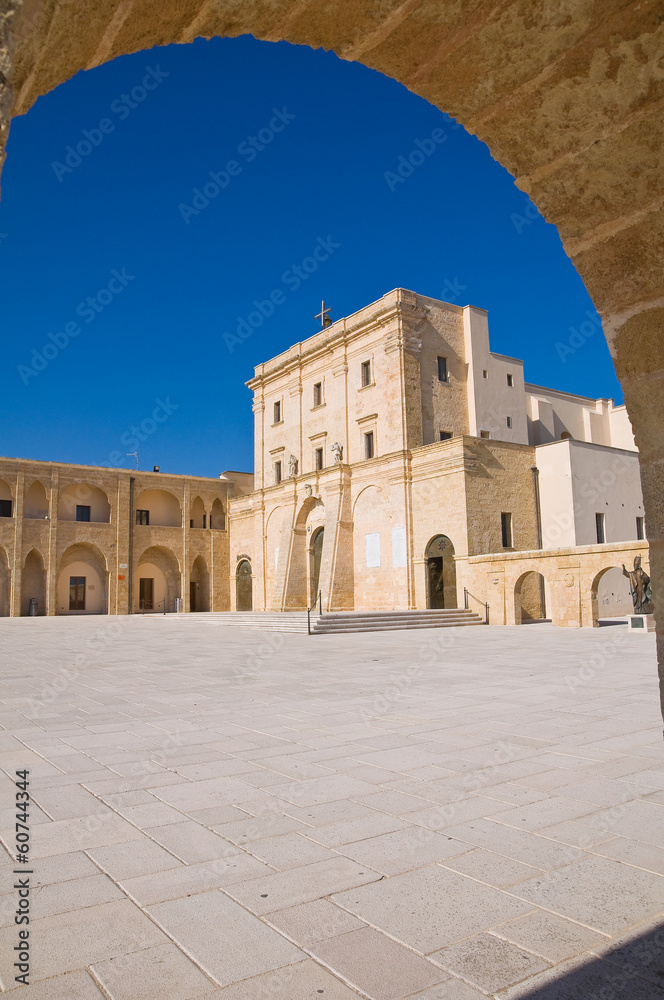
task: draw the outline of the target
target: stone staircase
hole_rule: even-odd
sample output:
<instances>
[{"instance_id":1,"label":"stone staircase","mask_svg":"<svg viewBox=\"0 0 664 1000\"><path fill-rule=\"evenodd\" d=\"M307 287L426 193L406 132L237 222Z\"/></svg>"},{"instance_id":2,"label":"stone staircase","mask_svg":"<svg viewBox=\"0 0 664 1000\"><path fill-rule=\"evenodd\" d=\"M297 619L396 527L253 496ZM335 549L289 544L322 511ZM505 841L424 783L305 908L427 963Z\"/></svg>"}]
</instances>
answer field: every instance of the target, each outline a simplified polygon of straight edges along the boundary
<instances>
[{"instance_id":1,"label":"stone staircase","mask_svg":"<svg viewBox=\"0 0 664 1000\"><path fill-rule=\"evenodd\" d=\"M450 627L484 624L484 619L472 611L461 609L384 611L354 611L311 614L311 634L323 634ZM228 626L284 632L307 633L307 611L286 612L219 612L167 615L165 619L194 622L198 619L213 620Z\"/></svg>"}]
</instances>

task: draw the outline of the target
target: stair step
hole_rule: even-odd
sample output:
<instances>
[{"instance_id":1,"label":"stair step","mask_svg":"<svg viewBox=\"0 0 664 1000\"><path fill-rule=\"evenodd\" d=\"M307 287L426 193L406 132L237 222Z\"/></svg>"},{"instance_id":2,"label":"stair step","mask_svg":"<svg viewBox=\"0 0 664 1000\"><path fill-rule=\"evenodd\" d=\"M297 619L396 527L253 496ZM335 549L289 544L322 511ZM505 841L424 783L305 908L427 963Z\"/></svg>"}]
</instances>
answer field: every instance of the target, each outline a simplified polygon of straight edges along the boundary
<instances>
[{"instance_id":1,"label":"stair step","mask_svg":"<svg viewBox=\"0 0 664 1000\"><path fill-rule=\"evenodd\" d=\"M311 633L317 635L361 632L468 626L484 624L484 618L469 609L444 609L424 609L365 611L345 611L325 613L321 616L313 612L310 617ZM299 610L288 612L204 612L164 616L160 615L154 616L156 620L176 619L181 622L189 620L193 623L201 618L217 621L221 624L250 629L306 634L308 630L307 612Z\"/></svg>"}]
</instances>

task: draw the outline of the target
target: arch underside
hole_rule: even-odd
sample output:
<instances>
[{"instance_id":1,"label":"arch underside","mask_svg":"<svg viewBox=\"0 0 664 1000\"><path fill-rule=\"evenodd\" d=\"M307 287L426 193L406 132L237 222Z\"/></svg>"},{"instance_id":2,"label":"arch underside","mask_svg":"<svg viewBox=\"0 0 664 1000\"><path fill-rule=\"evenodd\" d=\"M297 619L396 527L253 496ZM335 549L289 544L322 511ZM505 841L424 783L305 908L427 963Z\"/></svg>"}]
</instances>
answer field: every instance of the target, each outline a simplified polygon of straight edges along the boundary
<instances>
[{"instance_id":1,"label":"arch underside","mask_svg":"<svg viewBox=\"0 0 664 1000\"><path fill-rule=\"evenodd\" d=\"M530 0L490 0L482 5L371 0L362 4L302 4L297 0L276 0L268 5L239 5L231 0L167 0L151 8L137 0L88 0L83 18L64 0L21 5L1 22L3 84L0 93L0 140L5 143L10 115L26 112L37 98L81 70L97 66L117 56L160 45L189 42L198 37L250 35L334 50L343 59L357 60L395 79L455 118L487 144L493 156L509 170L549 222L554 223L603 320L640 453L654 592L664 585L662 531L664 519L664 341L664 172L661 159L664 28L658 3L619 3L559 5Z\"/></svg>"}]
</instances>

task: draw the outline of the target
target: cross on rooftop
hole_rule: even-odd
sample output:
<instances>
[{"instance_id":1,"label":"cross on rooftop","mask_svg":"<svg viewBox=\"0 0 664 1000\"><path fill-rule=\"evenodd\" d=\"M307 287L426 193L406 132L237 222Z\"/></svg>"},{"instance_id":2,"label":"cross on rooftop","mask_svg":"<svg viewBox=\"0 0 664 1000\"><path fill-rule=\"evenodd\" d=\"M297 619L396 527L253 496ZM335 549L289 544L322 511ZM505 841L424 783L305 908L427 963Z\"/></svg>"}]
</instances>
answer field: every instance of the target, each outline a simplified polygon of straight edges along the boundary
<instances>
[{"instance_id":1,"label":"cross on rooftop","mask_svg":"<svg viewBox=\"0 0 664 1000\"><path fill-rule=\"evenodd\" d=\"M331 306L326 308L325 302L326 301L322 300L320 313L316 314L315 318L321 320L321 329L331 325L331 317L327 314L329 314L331 310Z\"/></svg>"}]
</instances>

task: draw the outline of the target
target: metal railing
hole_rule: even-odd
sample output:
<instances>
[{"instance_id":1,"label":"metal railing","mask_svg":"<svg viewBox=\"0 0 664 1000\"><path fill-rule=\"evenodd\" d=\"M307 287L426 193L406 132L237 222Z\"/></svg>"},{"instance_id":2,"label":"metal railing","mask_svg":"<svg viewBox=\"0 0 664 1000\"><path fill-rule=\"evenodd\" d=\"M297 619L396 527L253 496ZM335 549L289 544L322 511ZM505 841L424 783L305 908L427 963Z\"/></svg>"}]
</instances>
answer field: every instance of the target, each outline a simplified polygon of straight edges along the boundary
<instances>
[{"instance_id":1,"label":"metal railing","mask_svg":"<svg viewBox=\"0 0 664 1000\"><path fill-rule=\"evenodd\" d=\"M484 602L477 598L464 587L464 609L469 611L469 597L484 608L485 616L485 624L489 625L489 606L488 602Z\"/></svg>"},{"instance_id":2,"label":"metal railing","mask_svg":"<svg viewBox=\"0 0 664 1000\"><path fill-rule=\"evenodd\" d=\"M318 594L311 607L307 609L307 629L309 636L311 633L311 622L310 618L311 612L316 606L318 603L319 611L319 616L322 616L322 592L323 591L319 590Z\"/></svg>"},{"instance_id":3,"label":"metal railing","mask_svg":"<svg viewBox=\"0 0 664 1000\"><path fill-rule=\"evenodd\" d=\"M167 613L166 608L166 597L163 600L155 604L150 603L150 607L146 607L146 603L145 600L141 600L139 604L139 609L141 614L145 614L146 611L151 612L155 612L162 608L164 616Z\"/></svg>"}]
</instances>

